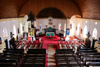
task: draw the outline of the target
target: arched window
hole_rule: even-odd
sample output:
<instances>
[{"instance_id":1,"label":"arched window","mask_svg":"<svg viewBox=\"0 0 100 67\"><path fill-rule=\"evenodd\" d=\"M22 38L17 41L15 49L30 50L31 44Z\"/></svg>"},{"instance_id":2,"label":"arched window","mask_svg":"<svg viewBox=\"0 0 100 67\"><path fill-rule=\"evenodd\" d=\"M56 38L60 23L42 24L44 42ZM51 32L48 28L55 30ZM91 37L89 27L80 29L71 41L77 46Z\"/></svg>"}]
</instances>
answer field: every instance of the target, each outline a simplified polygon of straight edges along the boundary
<instances>
[{"instance_id":1,"label":"arched window","mask_svg":"<svg viewBox=\"0 0 100 67\"><path fill-rule=\"evenodd\" d=\"M13 26L13 32L15 39L16 37L16 28L14 24Z\"/></svg>"},{"instance_id":2,"label":"arched window","mask_svg":"<svg viewBox=\"0 0 100 67\"><path fill-rule=\"evenodd\" d=\"M22 23L20 23L20 31L22 35L23 32Z\"/></svg>"},{"instance_id":3,"label":"arched window","mask_svg":"<svg viewBox=\"0 0 100 67\"><path fill-rule=\"evenodd\" d=\"M66 31L66 22L64 25L64 31Z\"/></svg>"},{"instance_id":4,"label":"arched window","mask_svg":"<svg viewBox=\"0 0 100 67\"><path fill-rule=\"evenodd\" d=\"M40 24L39 28L40 26L40 30L42 30L42 25Z\"/></svg>"},{"instance_id":5,"label":"arched window","mask_svg":"<svg viewBox=\"0 0 100 67\"><path fill-rule=\"evenodd\" d=\"M93 38L97 39L97 30L98 29L94 28L92 36Z\"/></svg>"},{"instance_id":6,"label":"arched window","mask_svg":"<svg viewBox=\"0 0 100 67\"><path fill-rule=\"evenodd\" d=\"M3 36L5 40L7 37L8 37L6 28L4 28L3 31Z\"/></svg>"},{"instance_id":7,"label":"arched window","mask_svg":"<svg viewBox=\"0 0 100 67\"><path fill-rule=\"evenodd\" d=\"M80 25L78 23L77 35L79 35L79 29Z\"/></svg>"},{"instance_id":8,"label":"arched window","mask_svg":"<svg viewBox=\"0 0 100 67\"><path fill-rule=\"evenodd\" d=\"M66 22L64 25L64 38L66 34Z\"/></svg>"},{"instance_id":9,"label":"arched window","mask_svg":"<svg viewBox=\"0 0 100 67\"><path fill-rule=\"evenodd\" d=\"M61 31L61 23L59 23L59 31Z\"/></svg>"},{"instance_id":10,"label":"arched window","mask_svg":"<svg viewBox=\"0 0 100 67\"><path fill-rule=\"evenodd\" d=\"M87 36L87 26L84 27L83 37L86 38Z\"/></svg>"}]
</instances>

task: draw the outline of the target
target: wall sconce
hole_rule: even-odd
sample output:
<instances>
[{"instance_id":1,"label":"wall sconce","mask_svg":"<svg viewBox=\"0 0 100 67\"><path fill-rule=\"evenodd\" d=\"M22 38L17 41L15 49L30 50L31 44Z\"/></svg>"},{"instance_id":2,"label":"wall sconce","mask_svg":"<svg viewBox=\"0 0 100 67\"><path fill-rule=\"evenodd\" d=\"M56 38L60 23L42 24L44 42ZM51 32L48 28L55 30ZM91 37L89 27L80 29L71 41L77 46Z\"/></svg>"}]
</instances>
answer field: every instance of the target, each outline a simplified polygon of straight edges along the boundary
<instances>
[{"instance_id":1,"label":"wall sconce","mask_svg":"<svg viewBox=\"0 0 100 67\"><path fill-rule=\"evenodd\" d=\"M55 28L55 24L53 27Z\"/></svg>"},{"instance_id":2,"label":"wall sconce","mask_svg":"<svg viewBox=\"0 0 100 67\"><path fill-rule=\"evenodd\" d=\"M46 27L48 26L46 25L45 25Z\"/></svg>"}]
</instances>

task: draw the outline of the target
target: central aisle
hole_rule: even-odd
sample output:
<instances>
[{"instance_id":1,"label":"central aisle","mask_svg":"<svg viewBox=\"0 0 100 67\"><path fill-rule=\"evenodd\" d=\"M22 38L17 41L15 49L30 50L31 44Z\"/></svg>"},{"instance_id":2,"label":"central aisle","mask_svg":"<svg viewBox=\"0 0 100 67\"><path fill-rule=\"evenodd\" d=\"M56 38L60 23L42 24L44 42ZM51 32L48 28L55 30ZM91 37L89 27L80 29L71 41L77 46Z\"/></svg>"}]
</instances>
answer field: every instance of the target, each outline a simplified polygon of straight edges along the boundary
<instances>
[{"instance_id":1,"label":"central aisle","mask_svg":"<svg viewBox=\"0 0 100 67\"><path fill-rule=\"evenodd\" d=\"M55 55L53 54L55 54L54 45L49 44L48 47L47 53L48 55L48 59L47 57L48 61L48 67L56 67Z\"/></svg>"}]
</instances>

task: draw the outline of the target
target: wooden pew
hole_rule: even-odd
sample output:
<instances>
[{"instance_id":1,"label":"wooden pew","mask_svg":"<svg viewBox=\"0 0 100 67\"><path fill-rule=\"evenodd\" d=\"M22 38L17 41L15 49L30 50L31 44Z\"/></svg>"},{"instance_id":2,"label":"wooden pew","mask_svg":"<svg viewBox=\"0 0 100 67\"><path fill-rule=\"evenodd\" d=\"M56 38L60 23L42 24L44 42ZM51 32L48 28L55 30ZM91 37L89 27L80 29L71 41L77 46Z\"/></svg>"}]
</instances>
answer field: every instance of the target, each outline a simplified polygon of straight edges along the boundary
<instances>
[{"instance_id":1,"label":"wooden pew","mask_svg":"<svg viewBox=\"0 0 100 67\"><path fill-rule=\"evenodd\" d=\"M91 48L80 48L82 49L78 49L81 50L94 50Z\"/></svg>"},{"instance_id":2,"label":"wooden pew","mask_svg":"<svg viewBox=\"0 0 100 67\"><path fill-rule=\"evenodd\" d=\"M100 66L100 62L88 62L90 63L86 64L87 67L94 66Z\"/></svg>"},{"instance_id":3,"label":"wooden pew","mask_svg":"<svg viewBox=\"0 0 100 67\"><path fill-rule=\"evenodd\" d=\"M97 53L97 50L80 50L79 49L78 54L81 54L88 53L86 54L91 53Z\"/></svg>"},{"instance_id":4,"label":"wooden pew","mask_svg":"<svg viewBox=\"0 0 100 67\"><path fill-rule=\"evenodd\" d=\"M97 50L79 50L79 52L97 52Z\"/></svg>"},{"instance_id":5,"label":"wooden pew","mask_svg":"<svg viewBox=\"0 0 100 67\"><path fill-rule=\"evenodd\" d=\"M17 66L11 63L0 63L0 67L15 67Z\"/></svg>"},{"instance_id":6,"label":"wooden pew","mask_svg":"<svg viewBox=\"0 0 100 67\"><path fill-rule=\"evenodd\" d=\"M19 67L45 67L46 65L46 49L29 49L27 53L24 57L21 64L20 63Z\"/></svg>"},{"instance_id":7,"label":"wooden pew","mask_svg":"<svg viewBox=\"0 0 100 67\"><path fill-rule=\"evenodd\" d=\"M9 64L14 64L16 66L18 62L19 61L17 61L13 59L6 59L4 60L0 59L0 64L6 66L7 62Z\"/></svg>"},{"instance_id":8,"label":"wooden pew","mask_svg":"<svg viewBox=\"0 0 100 67\"><path fill-rule=\"evenodd\" d=\"M4 64L5 65L7 64L5 62L12 64L14 63L16 66L20 61L23 56L23 50L12 50L12 49L9 49L9 50L3 51L2 56L1 56L1 62L0 63L3 63L2 65ZM4 63L5 63L5 64Z\"/></svg>"},{"instance_id":9,"label":"wooden pew","mask_svg":"<svg viewBox=\"0 0 100 67\"><path fill-rule=\"evenodd\" d=\"M24 52L24 49L7 49L5 50L3 51L20 51Z\"/></svg>"},{"instance_id":10,"label":"wooden pew","mask_svg":"<svg viewBox=\"0 0 100 67\"><path fill-rule=\"evenodd\" d=\"M84 55L80 57L82 58L81 59L82 61L86 58L100 58L100 55Z\"/></svg>"},{"instance_id":11,"label":"wooden pew","mask_svg":"<svg viewBox=\"0 0 100 67\"><path fill-rule=\"evenodd\" d=\"M56 49L56 51L74 51L71 49Z\"/></svg>"},{"instance_id":12,"label":"wooden pew","mask_svg":"<svg viewBox=\"0 0 100 67\"><path fill-rule=\"evenodd\" d=\"M87 51L89 52L81 52L77 55L81 58L81 56L88 55L100 55L100 53L98 53L95 51L89 51L91 52Z\"/></svg>"},{"instance_id":13,"label":"wooden pew","mask_svg":"<svg viewBox=\"0 0 100 67\"><path fill-rule=\"evenodd\" d=\"M46 49L30 49L27 51L39 52L41 51L42 53L42 51L45 52L46 52Z\"/></svg>"},{"instance_id":14,"label":"wooden pew","mask_svg":"<svg viewBox=\"0 0 100 67\"><path fill-rule=\"evenodd\" d=\"M59 64L58 67L79 67L79 65L77 64Z\"/></svg>"},{"instance_id":15,"label":"wooden pew","mask_svg":"<svg viewBox=\"0 0 100 67\"><path fill-rule=\"evenodd\" d=\"M56 57L57 67L75 67L80 66L78 62L77 63L77 58L75 57L78 57L74 55L74 51L71 49L56 49Z\"/></svg>"},{"instance_id":16,"label":"wooden pew","mask_svg":"<svg viewBox=\"0 0 100 67\"><path fill-rule=\"evenodd\" d=\"M88 67L91 66L99 66L99 64L98 64L100 61L100 53L96 53L96 51L94 50L85 50L85 51L83 50L80 51L82 51L81 54L81 61L84 63L82 64ZM87 51L88 52L85 52L86 51ZM90 52L89 53L89 51L90 51ZM92 53L92 51L93 51L93 52ZM88 64L87 65L87 63L88 63Z\"/></svg>"},{"instance_id":17,"label":"wooden pew","mask_svg":"<svg viewBox=\"0 0 100 67\"><path fill-rule=\"evenodd\" d=\"M84 62L84 64L87 64L88 61L89 63L92 62L100 62L100 58L93 58L89 59L91 58L86 58Z\"/></svg>"},{"instance_id":18,"label":"wooden pew","mask_svg":"<svg viewBox=\"0 0 100 67\"><path fill-rule=\"evenodd\" d=\"M43 64L20 64L20 66L18 67L45 67L45 65Z\"/></svg>"}]
</instances>

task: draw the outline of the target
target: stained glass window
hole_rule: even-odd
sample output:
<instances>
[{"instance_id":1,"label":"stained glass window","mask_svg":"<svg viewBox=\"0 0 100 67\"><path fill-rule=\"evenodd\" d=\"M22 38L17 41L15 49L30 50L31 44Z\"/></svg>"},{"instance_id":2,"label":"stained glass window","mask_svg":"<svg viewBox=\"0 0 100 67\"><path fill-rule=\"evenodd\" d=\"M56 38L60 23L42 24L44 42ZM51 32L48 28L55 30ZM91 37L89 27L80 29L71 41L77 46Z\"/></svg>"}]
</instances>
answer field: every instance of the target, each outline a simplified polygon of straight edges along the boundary
<instances>
[{"instance_id":1,"label":"stained glass window","mask_svg":"<svg viewBox=\"0 0 100 67\"><path fill-rule=\"evenodd\" d=\"M40 30L42 30L42 25L40 23Z\"/></svg>"},{"instance_id":2,"label":"stained glass window","mask_svg":"<svg viewBox=\"0 0 100 67\"><path fill-rule=\"evenodd\" d=\"M61 23L59 23L59 32L61 29Z\"/></svg>"},{"instance_id":3,"label":"stained glass window","mask_svg":"<svg viewBox=\"0 0 100 67\"><path fill-rule=\"evenodd\" d=\"M12 36L16 37L16 28L14 24L13 27L13 33L14 35Z\"/></svg>"},{"instance_id":4,"label":"stained glass window","mask_svg":"<svg viewBox=\"0 0 100 67\"><path fill-rule=\"evenodd\" d=\"M3 30L3 36L5 40L7 37L7 31L5 27Z\"/></svg>"},{"instance_id":5,"label":"stained glass window","mask_svg":"<svg viewBox=\"0 0 100 67\"><path fill-rule=\"evenodd\" d=\"M80 25L78 23L77 35L79 35L79 29Z\"/></svg>"}]
</instances>

